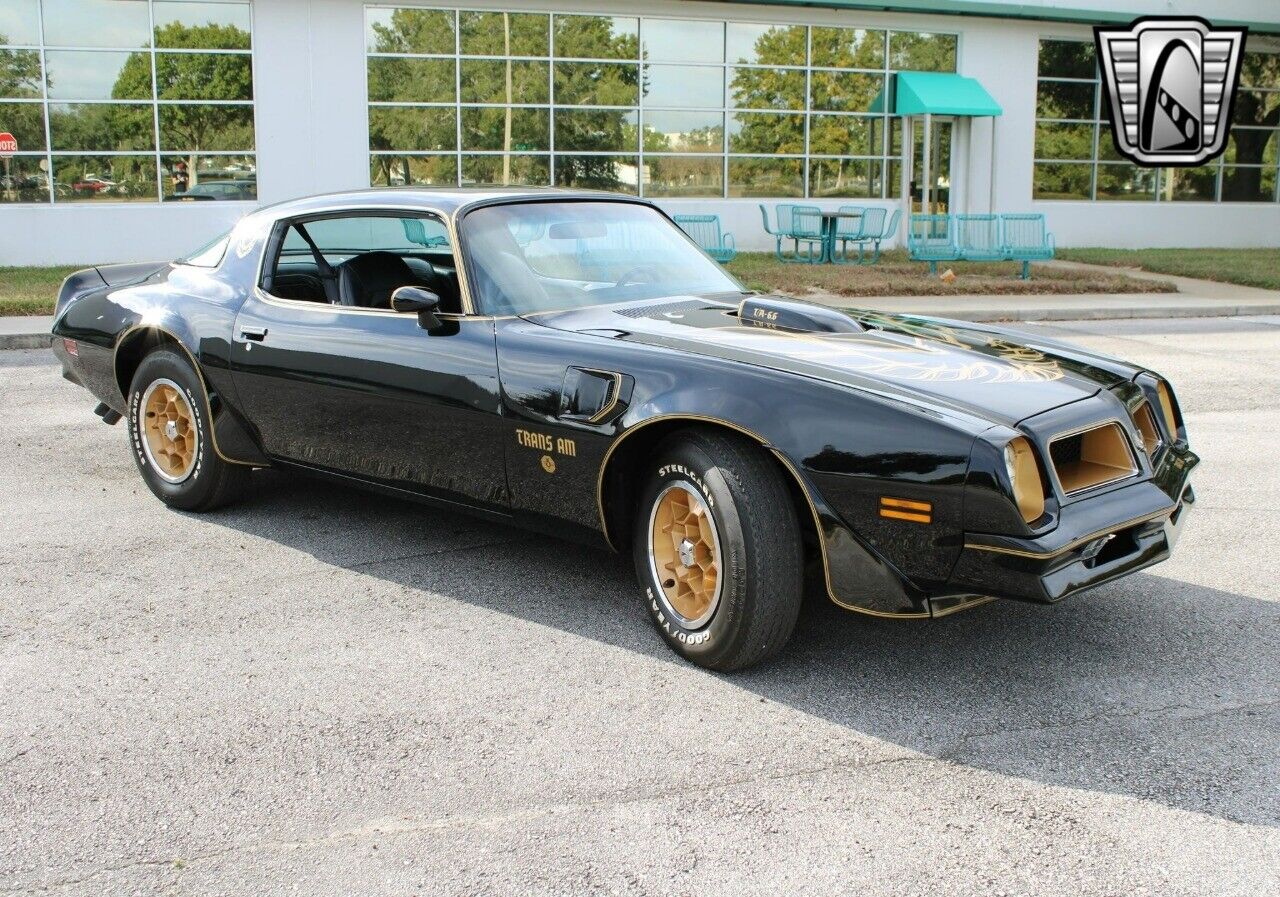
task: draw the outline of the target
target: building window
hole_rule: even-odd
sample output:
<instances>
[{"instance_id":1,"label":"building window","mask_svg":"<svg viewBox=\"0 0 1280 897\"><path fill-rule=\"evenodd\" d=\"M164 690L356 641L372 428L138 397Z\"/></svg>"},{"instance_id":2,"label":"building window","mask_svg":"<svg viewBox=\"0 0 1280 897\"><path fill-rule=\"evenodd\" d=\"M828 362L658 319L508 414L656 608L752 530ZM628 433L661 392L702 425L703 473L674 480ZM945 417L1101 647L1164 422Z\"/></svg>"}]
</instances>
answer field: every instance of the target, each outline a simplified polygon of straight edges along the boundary
<instances>
[{"instance_id":1,"label":"building window","mask_svg":"<svg viewBox=\"0 0 1280 897\"><path fill-rule=\"evenodd\" d=\"M656 197L896 197L890 157L897 148L891 118L882 111L890 75L898 69L955 71L957 35L838 27L601 15L369 6L366 10L370 177L372 185L546 184L607 189Z\"/></svg>"},{"instance_id":2,"label":"building window","mask_svg":"<svg viewBox=\"0 0 1280 897\"><path fill-rule=\"evenodd\" d=\"M189 2L185 0L6 0L0 12L0 130L14 134L18 153L4 165L0 202L153 202L173 199L256 200L256 178L250 4L245 2Z\"/></svg>"},{"instance_id":3,"label":"building window","mask_svg":"<svg viewBox=\"0 0 1280 897\"><path fill-rule=\"evenodd\" d=\"M1092 42L1048 39L1039 42L1033 198L1040 200L1087 200L1273 202L1277 200L1277 146L1280 136L1280 42L1267 38L1250 38L1244 55L1232 126L1223 155L1198 168L1148 169L1127 162L1115 149Z\"/></svg>"}]
</instances>

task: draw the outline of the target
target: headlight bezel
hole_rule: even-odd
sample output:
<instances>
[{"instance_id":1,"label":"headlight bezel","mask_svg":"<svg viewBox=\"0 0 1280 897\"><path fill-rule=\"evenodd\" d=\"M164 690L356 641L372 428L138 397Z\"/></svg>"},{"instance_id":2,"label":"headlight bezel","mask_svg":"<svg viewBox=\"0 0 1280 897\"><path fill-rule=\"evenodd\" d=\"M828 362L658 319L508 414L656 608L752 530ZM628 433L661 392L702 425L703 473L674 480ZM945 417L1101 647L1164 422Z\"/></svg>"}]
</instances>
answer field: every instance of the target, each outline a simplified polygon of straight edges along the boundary
<instances>
[{"instance_id":1,"label":"headlight bezel","mask_svg":"<svg viewBox=\"0 0 1280 897\"><path fill-rule=\"evenodd\" d=\"M1024 523L1030 526L1044 516L1046 507L1046 491L1044 474L1037 454L1028 437L1018 435L1006 442L1002 449L1002 455L1013 501Z\"/></svg>"}]
</instances>

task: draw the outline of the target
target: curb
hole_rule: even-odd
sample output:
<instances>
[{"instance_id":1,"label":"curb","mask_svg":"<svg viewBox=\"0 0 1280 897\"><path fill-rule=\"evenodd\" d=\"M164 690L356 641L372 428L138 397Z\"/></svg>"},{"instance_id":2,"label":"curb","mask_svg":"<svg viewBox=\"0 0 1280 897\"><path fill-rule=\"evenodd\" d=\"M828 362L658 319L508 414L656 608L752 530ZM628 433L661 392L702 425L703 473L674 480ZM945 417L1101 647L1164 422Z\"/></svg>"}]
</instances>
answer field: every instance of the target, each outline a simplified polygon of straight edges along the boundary
<instances>
[{"instance_id":1,"label":"curb","mask_svg":"<svg viewBox=\"0 0 1280 897\"><path fill-rule=\"evenodd\" d=\"M0 350L41 349L51 348L53 338L51 333L44 332L35 333L0 334Z\"/></svg>"},{"instance_id":2,"label":"curb","mask_svg":"<svg viewBox=\"0 0 1280 897\"><path fill-rule=\"evenodd\" d=\"M894 311L889 313L930 315L978 323L1131 319L1236 317L1280 314L1280 304L1228 305L1172 307L1084 308L1022 308L1011 310L967 309L943 310L924 310L917 312Z\"/></svg>"}]
</instances>

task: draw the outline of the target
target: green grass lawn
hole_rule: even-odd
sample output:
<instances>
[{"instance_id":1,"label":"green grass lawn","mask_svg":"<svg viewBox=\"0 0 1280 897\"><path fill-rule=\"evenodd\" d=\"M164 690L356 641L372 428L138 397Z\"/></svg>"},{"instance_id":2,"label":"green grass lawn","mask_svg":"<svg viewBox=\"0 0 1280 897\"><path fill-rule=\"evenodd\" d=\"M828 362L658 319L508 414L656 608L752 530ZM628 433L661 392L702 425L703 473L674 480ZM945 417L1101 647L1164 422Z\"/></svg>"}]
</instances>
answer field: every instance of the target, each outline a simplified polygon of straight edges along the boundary
<instances>
[{"instance_id":1,"label":"green grass lawn","mask_svg":"<svg viewBox=\"0 0 1280 897\"><path fill-rule=\"evenodd\" d=\"M1155 273L1195 278L1272 289L1280 289L1280 248L1254 249L1160 249L1126 250L1099 248L1059 249L1056 257L1066 260L1113 266L1138 268Z\"/></svg>"},{"instance_id":2,"label":"green grass lawn","mask_svg":"<svg viewBox=\"0 0 1280 897\"><path fill-rule=\"evenodd\" d=\"M1018 280L1021 265L1014 262L959 262L938 264L941 272L950 267L956 276L950 284L929 273L927 263L909 261L905 249L884 252L876 265L805 265L779 262L772 253L743 253L725 266L750 288L768 292L779 292L798 297L814 292L854 297L891 296L942 296L984 294L1156 293L1175 291L1171 283L1130 278L1118 270L1115 274L1048 268L1032 264L1031 280Z\"/></svg>"},{"instance_id":3,"label":"green grass lawn","mask_svg":"<svg viewBox=\"0 0 1280 897\"><path fill-rule=\"evenodd\" d=\"M37 267L0 267L0 316L45 315L52 313L59 288L62 282L69 274L87 266L77 265L71 266Z\"/></svg>"},{"instance_id":4,"label":"green grass lawn","mask_svg":"<svg viewBox=\"0 0 1280 897\"><path fill-rule=\"evenodd\" d=\"M802 297L812 291L851 297L896 295L941 296L976 294L1154 293L1173 291L1169 283L1131 278L1120 271L1110 274L1073 270L1051 269L1033 265L1031 281L1018 280L1018 263L949 263L957 278L950 284L928 273L927 264L909 261L904 250L886 251L876 265L808 265L781 263L770 253L743 253L726 267L753 289ZM0 267L0 315L28 315L51 314L62 279L85 265L46 267ZM1271 283L1256 283L1280 288L1276 251L1256 251L1273 253L1270 271L1261 256L1251 263L1259 278L1270 275ZM1151 251L1155 252L1235 254L1255 251L1205 250ZM1167 269L1167 273L1209 277L1208 272ZM1074 250L1071 257L1078 253L1104 253L1108 250Z\"/></svg>"}]
</instances>

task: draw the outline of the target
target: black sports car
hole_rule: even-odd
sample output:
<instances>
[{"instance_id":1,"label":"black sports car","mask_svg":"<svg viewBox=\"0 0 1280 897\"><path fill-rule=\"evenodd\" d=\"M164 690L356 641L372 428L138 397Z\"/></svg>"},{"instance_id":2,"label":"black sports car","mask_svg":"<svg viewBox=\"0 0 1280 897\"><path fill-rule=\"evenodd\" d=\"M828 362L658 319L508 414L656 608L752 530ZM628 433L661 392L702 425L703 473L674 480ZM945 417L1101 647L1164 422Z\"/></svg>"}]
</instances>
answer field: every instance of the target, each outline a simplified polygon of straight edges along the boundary
<instances>
[{"instance_id":1,"label":"black sports car","mask_svg":"<svg viewBox=\"0 0 1280 897\"><path fill-rule=\"evenodd\" d=\"M550 190L431 191L409 189L324 196L276 205L248 215L227 235L177 263L88 268L67 279L58 298L54 347L67 376L101 400L96 412L109 424L126 417L136 465L152 492L172 507L203 512L234 500L256 467L291 467L633 553L647 608L670 647L696 663L725 671L757 662L782 648L797 619L807 558L836 604L881 618L934 618L995 597L1048 603L1167 558L1194 497L1187 478L1195 464L1172 390L1162 377L1134 365L1001 328L926 318L843 312L783 298L753 294L706 256L658 208L630 197Z\"/></svg>"}]
</instances>

